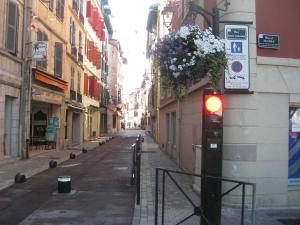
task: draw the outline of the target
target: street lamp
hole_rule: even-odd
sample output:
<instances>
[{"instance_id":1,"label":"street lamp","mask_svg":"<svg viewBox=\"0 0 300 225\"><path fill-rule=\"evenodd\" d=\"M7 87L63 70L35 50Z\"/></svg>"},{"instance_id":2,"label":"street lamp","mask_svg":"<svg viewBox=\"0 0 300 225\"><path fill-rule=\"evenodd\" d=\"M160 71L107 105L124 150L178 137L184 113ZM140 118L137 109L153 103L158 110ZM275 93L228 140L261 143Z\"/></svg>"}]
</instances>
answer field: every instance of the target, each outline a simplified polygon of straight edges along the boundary
<instances>
[{"instance_id":1,"label":"street lamp","mask_svg":"<svg viewBox=\"0 0 300 225\"><path fill-rule=\"evenodd\" d=\"M163 23L166 28L170 31L171 31L171 27L173 16L173 10L171 6L169 5L167 5L167 7L166 5L161 13L163 17Z\"/></svg>"}]
</instances>

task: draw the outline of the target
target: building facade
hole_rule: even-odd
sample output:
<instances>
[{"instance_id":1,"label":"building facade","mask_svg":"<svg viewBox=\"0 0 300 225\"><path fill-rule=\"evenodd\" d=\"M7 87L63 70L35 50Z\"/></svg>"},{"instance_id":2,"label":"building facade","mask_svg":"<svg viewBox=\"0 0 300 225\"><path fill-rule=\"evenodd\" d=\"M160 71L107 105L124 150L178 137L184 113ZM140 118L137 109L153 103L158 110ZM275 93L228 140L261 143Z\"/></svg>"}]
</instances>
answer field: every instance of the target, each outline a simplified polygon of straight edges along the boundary
<instances>
[{"instance_id":1,"label":"building facade","mask_svg":"<svg viewBox=\"0 0 300 225\"><path fill-rule=\"evenodd\" d=\"M32 60L32 89L30 133L30 138L31 148L28 150L36 150L39 146L43 146L45 141L51 141L57 144L50 148L64 149L65 140L64 137L65 131L64 127L65 115L65 93L67 92L68 86L67 71L64 65L67 63L66 54L66 47L67 41L65 37L65 8L64 1L33 1L32 8L33 15L31 23L31 37L34 46L35 41L46 41L49 48L43 61Z\"/></svg>"},{"instance_id":2,"label":"building facade","mask_svg":"<svg viewBox=\"0 0 300 225\"><path fill-rule=\"evenodd\" d=\"M1 15L0 22L0 93L0 160L9 157L20 157L19 146L19 115L20 95L21 81L22 51L22 37L23 5L23 1L16 1L6 0L0 2L0 11Z\"/></svg>"},{"instance_id":3,"label":"building facade","mask_svg":"<svg viewBox=\"0 0 300 225\"><path fill-rule=\"evenodd\" d=\"M223 177L257 183L257 207L287 207L300 205L299 160L299 118L300 92L299 55L297 39L300 31L298 27L293 25L299 18L299 2L295 0L286 2L278 1L261 1L257 0L245 1L232 0L224 2L223 1L198 1L198 4L210 12L217 5L226 11L219 11L223 21L245 21L254 22L249 26L249 67L250 87L247 93L227 91L224 87L224 83L219 84L224 93L223 126ZM161 93L159 124L160 135L159 142L160 147L168 154L185 170L198 173L201 162L201 150L195 150L192 145L201 145L202 127L202 102L203 90L207 85L208 81L204 79L189 89L189 95L182 101L175 101L170 92L166 91ZM206 27L199 15L192 14L183 1L173 1L176 5L176 11L173 16L173 29L179 28L182 24L195 23L201 27ZM273 35L280 38L280 46L268 48L257 45L263 35ZM231 196L226 200L232 204L239 204L237 196ZM224 25L220 25L220 36L224 39Z\"/></svg>"}]
</instances>

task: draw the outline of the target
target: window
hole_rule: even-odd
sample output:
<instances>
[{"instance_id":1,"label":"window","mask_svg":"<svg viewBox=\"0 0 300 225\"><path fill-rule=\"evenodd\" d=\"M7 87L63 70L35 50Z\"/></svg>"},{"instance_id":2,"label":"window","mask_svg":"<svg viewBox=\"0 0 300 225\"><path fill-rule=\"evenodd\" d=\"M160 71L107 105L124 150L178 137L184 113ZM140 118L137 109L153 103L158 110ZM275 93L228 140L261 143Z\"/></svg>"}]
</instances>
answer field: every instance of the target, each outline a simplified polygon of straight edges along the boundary
<instances>
[{"instance_id":1,"label":"window","mask_svg":"<svg viewBox=\"0 0 300 225\"><path fill-rule=\"evenodd\" d=\"M39 29L37 31L37 41L48 41L48 37L47 34ZM47 69L47 60L43 61L37 61L37 67L41 68L45 70Z\"/></svg>"},{"instance_id":2,"label":"window","mask_svg":"<svg viewBox=\"0 0 300 225\"><path fill-rule=\"evenodd\" d=\"M19 17L18 12L18 8L17 4L10 1L8 2L7 19L7 24L6 43L6 47L8 51L14 54L17 54L18 42L18 23Z\"/></svg>"},{"instance_id":3,"label":"window","mask_svg":"<svg viewBox=\"0 0 300 225\"><path fill-rule=\"evenodd\" d=\"M48 5L48 6L51 11L53 11L54 1L55 0L43 0L41 1L45 3L44 4Z\"/></svg>"},{"instance_id":4,"label":"window","mask_svg":"<svg viewBox=\"0 0 300 225\"><path fill-rule=\"evenodd\" d=\"M83 0L79 0L79 9L80 15L83 15Z\"/></svg>"},{"instance_id":5,"label":"window","mask_svg":"<svg viewBox=\"0 0 300 225\"><path fill-rule=\"evenodd\" d=\"M300 107L290 107L289 112L289 155L288 166L289 164L288 171L288 184L291 186L300 186Z\"/></svg>"},{"instance_id":6,"label":"window","mask_svg":"<svg viewBox=\"0 0 300 225\"><path fill-rule=\"evenodd\" d=\"M56 16L61 20L65 19L64 18L64 0L57 0L56 3Z\"/></svg>"},{"instance_id":7,"label":"window","mask_svg":"<svg viewBox=\"0 0 300 225\"><path fill-rule=\"evenodd\" d=\"M48 0L49 2L49 10L53 11L54 1L55 0Z\"/></svg>"},{"instance_id":8,"label":"window","mask_svg":"<svg viewBox=\"0 0 300 225\"><path fill-rule=\"evenodd\" d=\"M74 19L73 21L72 17L70 17L70 44L73 46L75 46L76 43L75 40L76 29Z\"/></svg>"},{"instance_id":9,"label":"window","mask_svg":"<svg viewBox=\"0 0 300 225\"><path fill-rule=\"evenodd\" d=\"M81 74L82 73L78 72L78 76L77 87L77 92L80 93L81 93Z\"/></svg>"},{"instance_id":10,"label":"window","mask_svg":"<svg viewBox=\"0 0 300 225\"><path fill-rule=\"evenodd\" d=\"M171 122L172 130L171 128L172 132L172 142L174 147L176 144L176 112L172 112L171 115Z\"/></svg>"},{"instance_id":11,"label":"window","mask_svg":"<svg viewBox=\"0 0 300 225\"><path fill-rule=\"evenodd\" d=\"M116 115L113 115L113 128L116 128L116 119L117 119Z\"/></svg>"},{"instance_id":12,"label":"window","mask_svg":"<svg viewBox=\"0 0 300 225\"><path fill-rule=\"evenodd\" d=\"M79 30L79 50L81 51L83 46L82 39L82 34Z\"/></svg>"},{"instance_id":13,"label":"window","mask_svg":"<svg viewBox=\"0 0 300 225\"><path fill-rule=\"evenodd\" d=\"M74 78L75 70L72 64L71 67L71 73L70 88L72 90L74 90Z\"/></svg>"},{"instance_id":14,"label":"window","mask_svg":"<svg viewBox=\"0 0 300 225\"><path fill-rule=\"evenodd\" d=\"M62 77L62 59L63 51L63 47L62 43L56 42L54 48L54 75L58 77Z\"/></svg>"}]
</instances>

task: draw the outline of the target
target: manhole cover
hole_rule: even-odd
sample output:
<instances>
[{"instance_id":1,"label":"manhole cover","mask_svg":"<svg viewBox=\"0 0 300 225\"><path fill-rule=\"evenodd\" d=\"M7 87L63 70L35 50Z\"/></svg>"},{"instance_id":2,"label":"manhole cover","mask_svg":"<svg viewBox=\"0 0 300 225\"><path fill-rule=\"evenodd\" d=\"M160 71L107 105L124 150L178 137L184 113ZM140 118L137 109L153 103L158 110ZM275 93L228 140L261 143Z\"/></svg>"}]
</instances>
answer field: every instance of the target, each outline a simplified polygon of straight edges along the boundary
<instances>
[{"instance_id":1,"label":"manhole cover","mask_svg":"<svg viewBox=\"0 0 300 225\"><path fill-rule=\"evenodd\" d=\"M285 225L300 225L300 218L296 219L278 219L278 221Z\"/></svg>"}]
</instances>

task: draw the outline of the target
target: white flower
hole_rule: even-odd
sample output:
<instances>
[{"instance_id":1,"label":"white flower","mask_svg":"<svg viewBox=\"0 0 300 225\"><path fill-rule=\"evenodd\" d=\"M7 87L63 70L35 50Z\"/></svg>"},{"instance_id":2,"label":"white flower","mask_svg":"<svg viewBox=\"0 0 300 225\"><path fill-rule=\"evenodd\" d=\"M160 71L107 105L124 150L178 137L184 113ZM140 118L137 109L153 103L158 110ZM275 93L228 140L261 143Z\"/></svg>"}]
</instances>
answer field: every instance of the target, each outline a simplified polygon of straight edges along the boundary
<instances>
[{"instance_id":1,"label":"white flower","mask_svg":"<svg viewBox=\"0 0 300 225\"><path fill-rule=\"evenodd\" d=\"M178 70L177 69L175 65L171 65L170 67L169 65L169 69L174 71Z\"/></svg>"},{"instance_id":2,"label":"white flower","mask_svg":"<svg viewBox=\"0 0 300 225\"><path fill-rule=\"evenodd\" d=\"M174 72L172 73L175 78L176 78L181 74L178 72Z\"/></svg>"},{"instance_id":3,"label":"white flower","mask_svg":"<svg viewBox=\"0 0 300 225\"><path fill-rule=\"evenodd\" d=\"M183 69L182 65L178 65L178 69L182 71Z\"/></svg>"},{"instance_id":4,"label":"white flower","mask_svg":"<svg viewBox=\"0 0 300 225\"><path fill-rule=\"evenodd\" d=\"M186 62L186 58L182 58L184 59L181 61Z\"/></svg>"}]
</instances>

